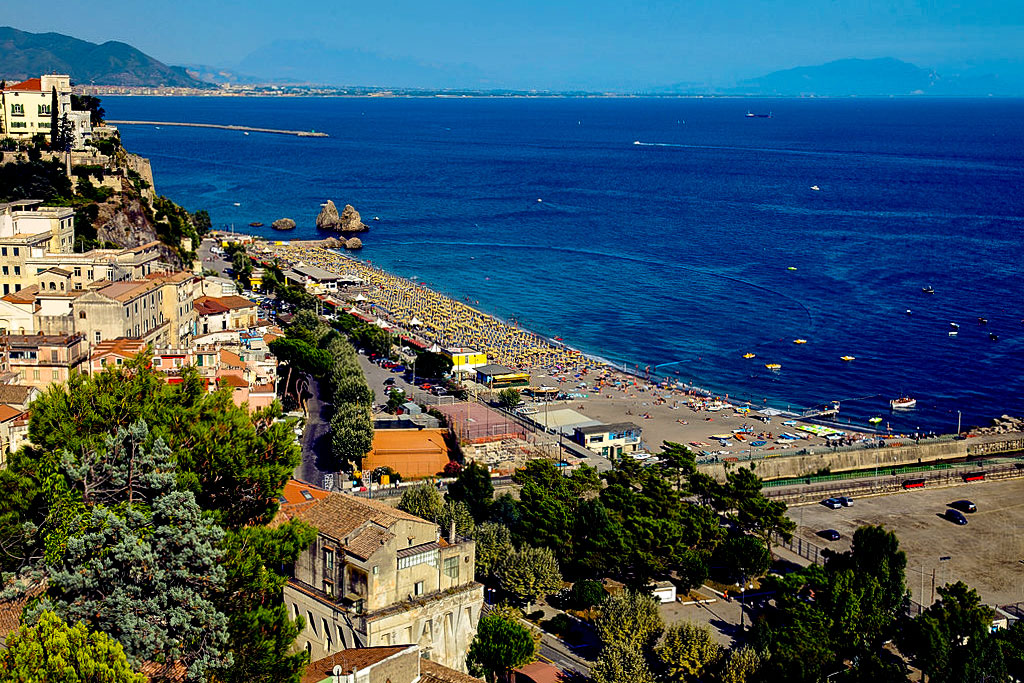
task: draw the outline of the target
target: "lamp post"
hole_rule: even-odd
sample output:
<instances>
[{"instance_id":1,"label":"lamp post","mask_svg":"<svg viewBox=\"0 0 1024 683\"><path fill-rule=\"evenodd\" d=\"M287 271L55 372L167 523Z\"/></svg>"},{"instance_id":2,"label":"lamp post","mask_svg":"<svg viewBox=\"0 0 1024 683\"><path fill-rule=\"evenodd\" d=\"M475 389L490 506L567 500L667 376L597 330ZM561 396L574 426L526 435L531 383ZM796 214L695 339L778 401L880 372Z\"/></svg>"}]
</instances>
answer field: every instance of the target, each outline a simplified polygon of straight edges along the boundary
<instances>
[{"instance_id":1,"label":"lamp post","mask_svg":"<svg viewBox=\"0 0 1024 683\"><path fill-rule=\"evenodd\" d=\"M958 417L957 435L960 435L961 431L961 411L957 409Z\"/></svg>"}]
</instances>

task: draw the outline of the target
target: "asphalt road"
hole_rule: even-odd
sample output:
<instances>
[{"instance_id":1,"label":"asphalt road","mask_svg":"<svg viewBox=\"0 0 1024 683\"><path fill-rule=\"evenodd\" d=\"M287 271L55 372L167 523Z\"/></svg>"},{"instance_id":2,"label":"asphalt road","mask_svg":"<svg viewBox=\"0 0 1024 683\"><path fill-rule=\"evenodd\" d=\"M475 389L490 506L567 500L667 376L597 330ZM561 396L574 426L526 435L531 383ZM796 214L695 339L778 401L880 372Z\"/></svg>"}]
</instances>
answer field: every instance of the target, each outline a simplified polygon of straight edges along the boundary
<instances>
[{"instance_id":1,"label":"asphalt road","mask_svg":"<svg viewBox=\"0 0 1024 683\"><path fill-rule=\"evenodd\" d=\"M319 399L319 383L312 379L307 379L308 392L312 394L306 402L307 420L301 441L302 461L296 468L293 475L296 479L325 488L331 489L329 478L333 478L336 485L338 477L332 472L321 469L318 465L320 456L329 454L331 446L329 421L332 413L332 405Z\"/></svg>"}]
</instances>

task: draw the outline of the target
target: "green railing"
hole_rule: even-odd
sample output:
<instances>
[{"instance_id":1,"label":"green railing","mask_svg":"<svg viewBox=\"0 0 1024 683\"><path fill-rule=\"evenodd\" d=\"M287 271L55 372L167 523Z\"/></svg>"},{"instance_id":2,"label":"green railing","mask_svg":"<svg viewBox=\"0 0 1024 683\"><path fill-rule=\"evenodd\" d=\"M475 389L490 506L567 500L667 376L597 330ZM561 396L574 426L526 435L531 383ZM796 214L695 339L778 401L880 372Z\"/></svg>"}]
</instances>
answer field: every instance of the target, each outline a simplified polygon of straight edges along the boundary
<instances>
[{"instance_id":1,"label":"green railing","mask_svg":"<svg viewBox=\"0 0 1024 683\"><path fill-rule=\"evenodd\" d=\"M925 465L891 466L883 466L847 472L819 475L811 475L803 477L791 477L766 481L762 484L765 488L778 487L790 485L822 483L878 476L896 476L914 473L955 469L976 469L996 464L1001 461L988 459L975 461L968 463L937 463Z\"/></svg>"}]
</instances>

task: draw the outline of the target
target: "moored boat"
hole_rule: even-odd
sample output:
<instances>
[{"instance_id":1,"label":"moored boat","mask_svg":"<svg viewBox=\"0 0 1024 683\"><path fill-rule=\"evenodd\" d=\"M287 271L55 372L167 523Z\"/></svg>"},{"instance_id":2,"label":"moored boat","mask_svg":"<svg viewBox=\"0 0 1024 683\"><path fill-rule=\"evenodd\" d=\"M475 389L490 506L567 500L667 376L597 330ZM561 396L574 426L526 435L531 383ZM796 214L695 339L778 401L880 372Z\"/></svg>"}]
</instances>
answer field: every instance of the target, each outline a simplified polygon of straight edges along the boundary
<instances>
[{"instance_id":1,"label":"moored boat","mask_svg":"<svg viewBox=\"0 0 1024 683\"><path fill-rule=\"evenodd\" d=\"M855 356L845 355L840 357L841 361L849 362L855 360Z\"/></svg>"},{"instance_id":2,"label":"moored boat","mask_svg":"<svg viewBox=\"0 0 1024 683\"><path fill-rule=\"evenodd\" d=\"M770 370L777 370L781 368L781 364L775 363L767 363L769 364L765 364L765 367Z\"/></svg>"},{"instance_id":3,"label":"moored boat","mask_svg":"<svg viewBox=\"0 0 1024 683\"><path fill-rule=\"evenodd\" d=\"M750 359L756 357L754 353L747 353L743 355L743 358L748 359Z\"/></svg>"},{"instance_id":4,"label":"moored boat","mask_svg":"<svg viewBox=\"0 0 1024 683\"><path fill-rule=\"evenodd\" d=\"M794 344L806 344L807 340L806 339L798 338L793 341Z\"/></svg>"},{"instance_id":5,"label":"moored boat","mask_svg":"<svg viewBox=\"0 0 1024 683\"><path fill-rule=\"evenodd\" d=\"M916 407L917 399L910 397L902 397L891 400L890 403L891 408L895 410L906 409L910 409Z\"/></svg>"},{"instance_id":6,"label":"moored boat","mask_svg":"<svg viewBox=\"0 0 1024 683\"><path fill-rule=\"evenodd\" d=\"M928 285L929 286L922 287L922 292L926 294L932 294L936 293L932 286Z\"/></svg>"}]
</instances>

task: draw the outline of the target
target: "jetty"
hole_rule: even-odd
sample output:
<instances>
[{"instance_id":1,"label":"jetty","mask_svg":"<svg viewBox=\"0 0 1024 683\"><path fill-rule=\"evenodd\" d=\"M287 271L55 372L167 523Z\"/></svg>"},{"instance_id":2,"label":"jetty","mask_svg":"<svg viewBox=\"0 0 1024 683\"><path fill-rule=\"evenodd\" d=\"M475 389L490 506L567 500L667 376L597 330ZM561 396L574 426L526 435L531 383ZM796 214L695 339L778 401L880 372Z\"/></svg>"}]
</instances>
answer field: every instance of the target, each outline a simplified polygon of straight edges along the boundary
<instances>
[{"instance_id":1,"label":"jetty","mask_svg":"<svg viewBox=\"0 0 1024 683\"><path fill-rule=\"evenodd\" d=\"M108 120L107 123L118 125L142 125L210 128L246 132L254 132L295 136L302 137L309 137L324 138L328 137L327 133L314 131L300 131L254 127L238 125L203 123L181 122L147 121L125 120Z\"/></svg>"}]
</instances>

